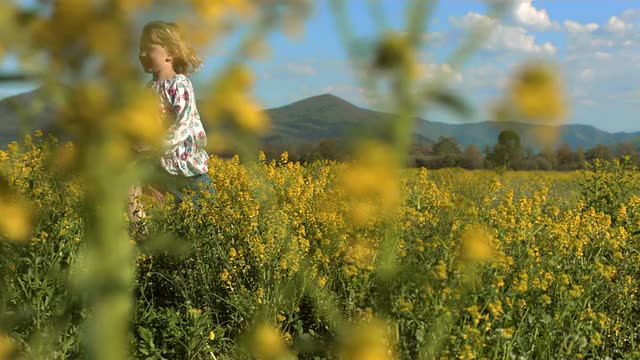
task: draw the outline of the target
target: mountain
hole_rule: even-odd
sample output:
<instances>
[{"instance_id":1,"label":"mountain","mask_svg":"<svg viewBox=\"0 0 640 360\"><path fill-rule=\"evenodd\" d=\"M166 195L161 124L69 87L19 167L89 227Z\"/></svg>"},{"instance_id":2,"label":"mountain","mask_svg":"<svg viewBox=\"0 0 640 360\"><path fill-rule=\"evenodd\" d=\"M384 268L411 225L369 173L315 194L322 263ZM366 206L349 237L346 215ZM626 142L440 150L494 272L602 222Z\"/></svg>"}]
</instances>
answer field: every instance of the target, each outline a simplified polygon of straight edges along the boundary
<instances>
[{"instance_id":1,"label":"mountain","mask_svg":"<svg viewBox=\"0 0 640 360\"><path fill-rule=\"evenodd\" d=\"M0 147L5 147L8 143L17 139L21 138L20 134L31 133L34 129L39 129L45 132L59 133L54 129L55 119L55 112L52 105L47 103L42 100L44 98L42 89L35 89L35 90L0 100Z\"/></svg>"},{"instance_id":2,"label":"mountain","mask_svg":"<svg viewBox=\"0 0 640 360\"><path fill-rule=\"evenodd\" d=\"M304 99L281 107L265 110L272 122L272 132L262 140L268 143L286 143L315 142L325 138L346 138L376 131L383 126L383 121L388 118L389 114L374 111L358 107L336 96L329 94L325 94Z\"/></svg>"},{"instance_id":3,"label":"mountain","mask_svg":"<svg viewBox=\"0 0 640 360\"><path fill-rule=\"evenodd\" d=\"M425 137L435 138L429 134L434 134L436 138L440 136L451 137L463 146L472 144L482 147L486 145L493 146L497 139L499 132L503 130L512 130L519 134L524 147L529 146L534 149L541 150L538 139L542 134L557 133L559 143L568 143L574 149L579 145L586 149L599 144L609 145L624 141L629 141L636 144L640 144L640 132L629 133L625 132L610 133L589 125L575 124L570 124L558 126L511 122L496 122L492 121L475 123L452 124L424 121L420 125L417 131Z\"/></svg>"},{"instance_id":4,"label":"mountain","mask_svg":"<svg viewBox=\"0 0 640 360\"><path fill-rule=\"evenodd\" d=\"M267 144L300 144L306 142L315 142L325 138L347 139L359 136L374 134L384 136L390 134L384 121L390 118L391 114L358 107L330 93L311 97L280 107L265 110L272 122L272 132L262 139ZM588 125L570 124L557 127L513 122L485 122L452 124L425 120L418 117L412 140L422 143L433 143L441 136L452 137L463 146L473 144L481 148L487 145L494 145L500 131L507 129L516 131L521 137L522 144L537 149L535 135L551 131L559 132L560 142L565 142L574 147L582 145L585 149L600 144L613 144L623 141L630 141L640 145L640 132L628 133L624 132L610 133ZM4 147L11 141L20 137L18 122L19 114L41 98L40 89L0 100L0 147ZM60 136L54 125L55 112L51 105L45 103L33 112L24 114L25 119L32 120L23 129L40 129L46 132L53 132Z\"/></svg>"}]
</instances>

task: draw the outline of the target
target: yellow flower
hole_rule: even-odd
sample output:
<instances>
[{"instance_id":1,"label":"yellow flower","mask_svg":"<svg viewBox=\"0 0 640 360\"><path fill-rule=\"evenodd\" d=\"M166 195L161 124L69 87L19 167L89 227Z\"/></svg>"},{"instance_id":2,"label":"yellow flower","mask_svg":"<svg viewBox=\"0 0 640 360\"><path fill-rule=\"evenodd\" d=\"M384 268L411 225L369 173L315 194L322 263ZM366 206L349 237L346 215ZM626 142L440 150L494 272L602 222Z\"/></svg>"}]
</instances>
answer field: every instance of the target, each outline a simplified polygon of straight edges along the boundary
<instances>
[{"instance_id":1,"label":"yellow flower","mask_svg":"<svg viewBox=\"0 0 640 360\"><path fill-rule=\"evenodd\" d=\"M536 62L527 64L521 68L510 86L511 100L518 114L532 120L536 120L546 125L557 124L556 122L565 118L567 114L567 103L558 71L549 64ZM553 145L559 135L559 126L549 127L543 126L534 129L534 135L541 145Z\"/></svg>"},{"instance_id":2,"label":"yellow flower","mask_svg":"<svg viewBox=\"0 0 640 360\"><path fill-rule=\"evenodd\" d=\"M374 141L364 141L357 144L354 152L356 161L340 169L338 183L348 197L351 213L351 219L355 225L362 225L373 218L392 215L399 205L401 198L401 193L398 170L395 161L393 148L386 144Z\"/></svg>"},{"instance_id":3,"label":"yellow flower","mask_svg":"<svg viewBox=\"0 0 640 360\"><path fill-rule=\"evenodd\" d=\"M230 274L228 270L227 269L223 269L222 274L221 272L220 278L223 282L227 282L230 278Z\"/></svg>"},{"instance_id":4,"label":"yellow flower","mask_svg":"<svg viewBox=\"0 0 640 360\"><path fill-rule=\"evenodd\" d=\"M0 236L4 237L9 240L24 240L28 239L32 229L32 211L26 202L18 199L11 199L6 196L0 196Z\"/></svg>"},{"instance_id":5,"label":"yellow flower","mask_svg":"<svg viewBox=\"0 0 640 360\"><path fill-rule=\"evenodd\" d=\"M374 359L378 360L395 359L391 334L385 322L380 319L375 318L368 321L362 321L354 325L352 329L347 333L342 345L339 350L339 358L357 360L369 360Z\"/></svg>"},{"instance_id":6,"label":"yellow flower","mask_svg":"<svg viewBox=\"0 0 640 360\"><path fill-rule=\"evenodd\" d=\"M505 338L509 338L513 337L514 333L514 329L515 328L512 327L508 328L500 329L500 335Z\"/></svg>"},{"instance_id":7,"label":"yellow flower","mask_svg":"<svg viewBox=\"0 0 640 360\"><path fill-rule=\"evenodd\" d=\"M398 303L399 303L400 310L401 312L410 313L412 312L414 308L414 304L410 301L407 301L402 298L400 298Z\"/></svg>"},{"instance_id":8,"label":"yellow flower","mask_svg":"<svg viewBox=\"0 0 640 360\"><path fill-rule=\"evenodd\" d=\"M480 314L479 308L476 304L465 309L469 312L473 320L474 324L474 325L478 325L479 322L487 317L487 315L484 315Z\"/></svg>"},{"instance_id":9,"label":"yellow flower","mask_svg":"<svg viewBox=\"0 0 640 360\"><path fill-rule=\"evenodd\" d=\"M548 305L550 304L552 300L551 299L548 295L544 294L540 296L540 301L544 304Z\"/></svg>"},{"instance_id":10,"label":"yellow flower","mask_svg":"<svg viewBox=\"0 0 640 360\"><path fill-rule=\"evenodd\" d=\"M225 14L229 12L233 12L245 16L251 16L255 11L255 5L253 5L251 1L245 0L218 0L214 1L204 0L189 0L197 15L211 22L220 21Z\"/></svg>"},{"instance_id":11,"label":"yellow flower","mask_svg":"<svg viewBox=\"0 0 640 360\"><path fill-rule=\"evenodd\" d=\"M10 358L10 354L14 351L15 346L14 343L11 338L3 334L1 335L0 336L0 359L8 359Z\"/></svg>"},{"instance_id":12,"label":"yellow flower","mask_svg":"<svg viewBox=\"0 0 640 360\"><path fill-rule=\"evenodd\" d=\"M492 286L496 288L500 288L505 286L504 279L504 277L502 276L496 276L492 285Z\"/></svg>"},{"instance_id":13,"label":"yellow flower","mask_svg":"<svg viewBox=\"0 0 640 360\"><path fill-rule=\"evenodd\" d=\"M537 62L527 64L521 68L512 83L510 88L514 102L520 112L525 116L532 119L556 120L563 118L566 114L566 104L558 71L549 64Z\"/></svg>"},{"instance_id":14,"label":"yellow flower","mask_svg":"<svg viewBox=\"0 0 640 360\"><path fill-rule=\"evenodd\" d=\"M277 359L285 357L288 352L284 343L283 334L276 328L266 323L262 323L255 328L252 336L251 349L255 356L262 359Z\"/></svg>"},{"instance_id":15,"label":"yellow flower","mask_svg":"<svg viewBox=\"0 0 640 360\"><path fill-rule=\"evenodd\" d=\"M358 273L358 269L356 266L352 265L347 265L343 267L343 270L347 276L353 276L357 274Z\"/></svg>"},{"instance_id":16,"label":"yellow flower","mask_svg":"<svg viewBox=\"0 0 640 360\"><path fill-rule=\"evenodd\" d=\"M155 147L159 146L168 129L168 125L163 119L158 110L158 100L151 92L145 92L135 97L136 100L132 102L123 108L111 114L108 121L115 125L117 129L121 131L134 142L140 142Z\"/></svg>"},{"instance_id":17,"label":"yellow flower","mask_svg":"<svg viewBox=\"0 0 640 360\"><path fill-rule=\"evenodd\" d=\"M189 314L190 313L193 315L198 315L202 314L202 309L199 309L193 308L189 310Z\"/></svg>"},{"instance_id":18,"label":"yellow flower","mask_svg":"<svg viewBox=\"0 0 640 360\"><path fill-rule=\"evenodd\" d=\"M493 259L494 251L492 246L493 236L485 227L478 225L469 225L461 235L462 251L462 258L467 260L484 262Z\"/></svg>"},{"instance_id":19,"label":"yellow flower","mask_svg":"<svg viewBox=\"0 0 640 360\"><path fill-rule=\"evenodd\" d=\"M571 289L569 291L570 296L574 298L578 298L581 296L583 292L582 287L581 287L577 285L573 285Z\"/></svg>"},{"instance_id":20,"label":"yellow flower","mask_svg":"<svg viewBox=\"0 0 640 360\"><path fill-rule=\"evenodd\" d=\"M502 303L499 299L488 305L488 310L489 308L490 313L496 317L502 314L503 312Z\"/></svg>"},{"instance_id":21,"label":"yellow flower","mask_svg":"<svg viewBox=\"0 0 640 360\"><path fill-rule=\"evenodd\" d=\"M253 99L247 95L239 94L229 95L226 100L229 111L234 115L234 119L237 125L242 129L255 134L263 134L269 130L270 126L270 121L267 115Z\"/></svg>"},{"instance_id":22,"label":"yellow flower","mask_svg":"<svg viewBox=\"0 0 640 360\"><path fill-rule=\"evenodd\" d=\"M211 330L209 334L209 338L212 342L215 338L215 334L213 330Z\"/></svg>"},{"instance_id":23,"label":"yellow flower","mask_svg":"<svg viewBox=\"0 0 640 360\"><path fill-rule=\"evenodd\" d=\"M404 75L410 78L416 77L418 70L416 64L414 51L406 35L398 32L388 34L381 38L377 46L374 63L375 67L381 70L401 70Z\"/></svg>"},{"instance_id":24,"label":"yellow flower","mask_svg":"<svg viewBox=\"0 0 640 360\"><path fill-rule=\"evenodd\" d=\"M519 277L516 281L515 284L515 288L518 292L523 293L527 291L528 289L528 282L529 278L527 273L523 271L519 273Z\"/></svg>"},{"instance_id":25,"label":"yellow flower","mask_svg":"<svg viewBox=\"0 0 640 360\"><path fill-rule=\"evenodd\" d=\"M436 277L440 280L446 280L448 277L447 272L447 268L445 263L442 259L434 266L434 270L436 274Z\"/></svg>"}]
</instances>

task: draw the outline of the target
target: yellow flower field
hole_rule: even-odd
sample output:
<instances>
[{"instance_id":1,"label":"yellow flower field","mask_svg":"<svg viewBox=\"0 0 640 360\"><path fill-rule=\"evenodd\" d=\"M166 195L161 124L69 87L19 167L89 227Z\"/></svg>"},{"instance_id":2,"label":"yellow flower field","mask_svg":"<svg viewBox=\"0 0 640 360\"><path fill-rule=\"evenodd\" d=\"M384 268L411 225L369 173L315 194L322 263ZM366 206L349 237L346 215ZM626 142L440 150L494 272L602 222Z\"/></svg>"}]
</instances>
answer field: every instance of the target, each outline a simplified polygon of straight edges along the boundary
<instances>
[{"instance_id":1,"label":"yellow flower field","mask_svg":"<svg viewBox=\"0 0 640 360\"><path fill-rule=\"evenodd\" d=\"M374 181L385 169L365 164L322 162L302 165L288 161L286 153L277 161L211 158L210 175L217 191L214 195L203 194L197 211L189 204L174 205L170 198L159 205L146 198L150 236L144 239L130 229L128 239L112 239L136 253L136 280L132 289L135 312L130 329L130 352L136 358L288 359L293 358L395 359L594 358L635 358L640 355L637 326L640 320L638 308L640 205L638 174L623 161L594 164L586 171L567 173L407 169L384 181ZM35 136L0 153L0 168L8 183L2 185L3 194L19 194L1 205L13 207L14 218L33 217L34 221L1 222L0 260L2 321L0 350L40 358L68 358L85 354L83 325L91 315L84 309L85 295L77 289L83 281L77 272L88 259L81 257L87 214L82 212L84 181L47 166L57 158L52 150L55 140ZM364 186L348 186L354 178L363 179Z\"/></svg>"}]
</instances>

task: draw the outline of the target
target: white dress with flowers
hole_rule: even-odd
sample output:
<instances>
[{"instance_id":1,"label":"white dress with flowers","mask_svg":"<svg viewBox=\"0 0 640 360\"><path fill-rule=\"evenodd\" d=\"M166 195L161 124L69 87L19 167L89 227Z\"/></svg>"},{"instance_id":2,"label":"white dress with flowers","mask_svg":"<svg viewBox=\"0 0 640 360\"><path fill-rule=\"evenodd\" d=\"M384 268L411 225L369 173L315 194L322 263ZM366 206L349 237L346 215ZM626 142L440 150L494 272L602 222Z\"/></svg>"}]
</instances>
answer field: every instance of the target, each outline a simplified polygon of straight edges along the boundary
<instances>
[{"instance_id":1,"label":"white dress with flowers","mask_svg":"<svg viewBox=\"0 0 640 360\"><path fill-rule=\"evenodd\" d=\"M209 172L207 162L209 157L205 149L207 138L197 109L193 86L189 78L181 73L173 77L165 80L157 81L151 80L146 87L154 90L161 98L161 116L171 125L163 141L163 154L161 158L161 165L169 174L189 177Z\"/></svg>"}]
</instances>

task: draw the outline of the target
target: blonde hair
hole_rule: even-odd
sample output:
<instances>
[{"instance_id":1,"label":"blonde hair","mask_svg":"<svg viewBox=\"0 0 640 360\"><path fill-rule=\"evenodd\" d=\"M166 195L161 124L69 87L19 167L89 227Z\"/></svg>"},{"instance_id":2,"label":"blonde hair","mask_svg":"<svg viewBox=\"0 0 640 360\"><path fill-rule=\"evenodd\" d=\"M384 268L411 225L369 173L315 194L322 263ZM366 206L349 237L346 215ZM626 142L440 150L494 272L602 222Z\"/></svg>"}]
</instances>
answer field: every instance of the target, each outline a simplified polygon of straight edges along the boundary
<instances>
[{"instance_id":1,"label":"blonde hair","mask_svg":"<svg viewBox=\"0 0 640 360\"><path fill-rule=\"evenodd\" d=\"M203 61L195 52L193 48L186 42L177 24L173 22L157 21L151 21L144 25L141 37L142 41L163 46L173 58L173 68L176 73L188 75L197 71L201 68Z\"/></svg>"}]
</instances>

